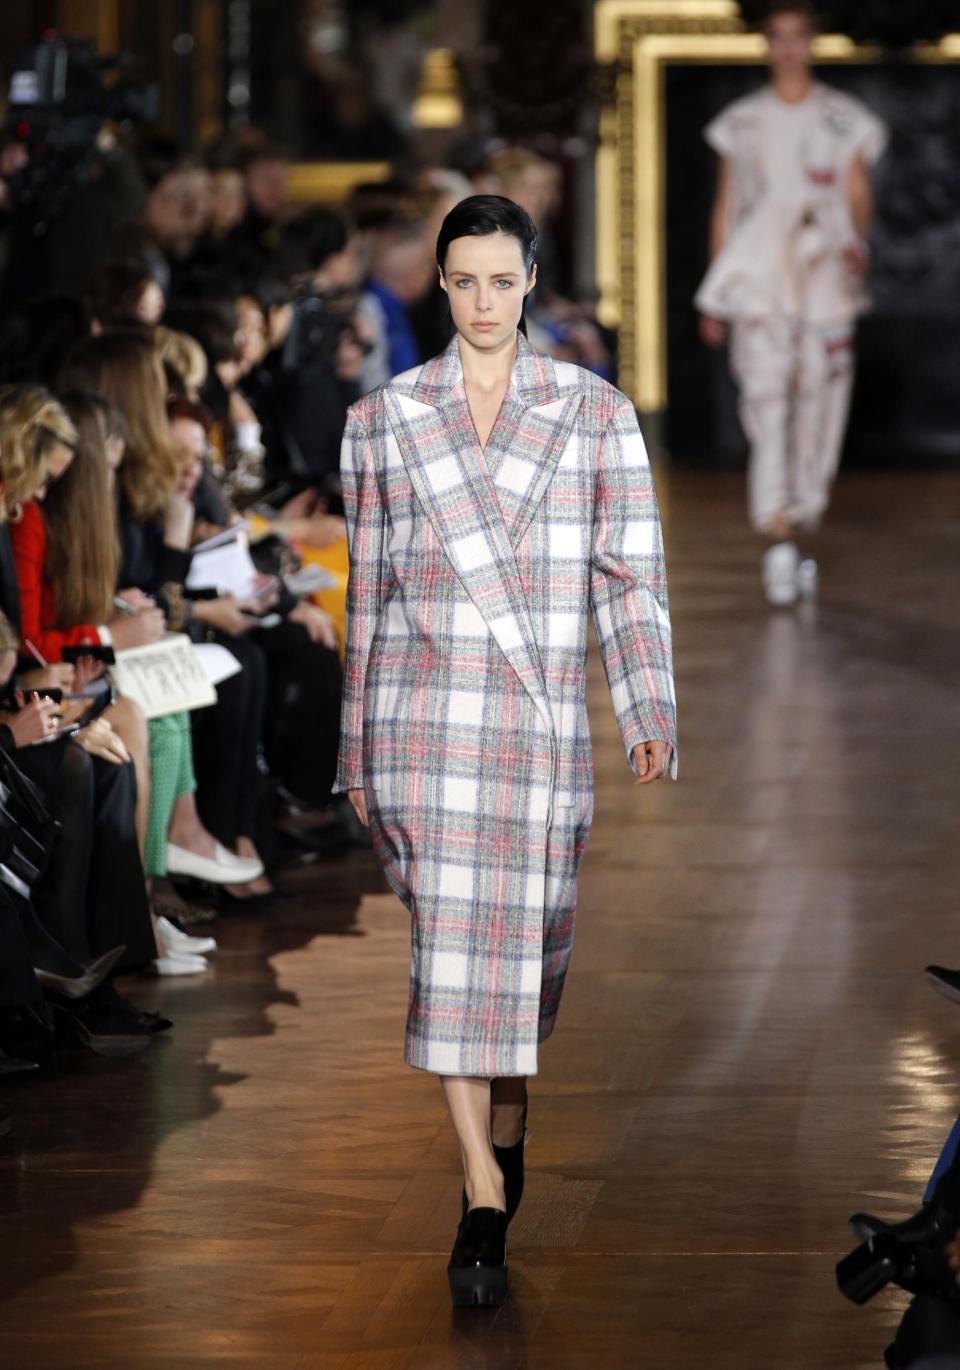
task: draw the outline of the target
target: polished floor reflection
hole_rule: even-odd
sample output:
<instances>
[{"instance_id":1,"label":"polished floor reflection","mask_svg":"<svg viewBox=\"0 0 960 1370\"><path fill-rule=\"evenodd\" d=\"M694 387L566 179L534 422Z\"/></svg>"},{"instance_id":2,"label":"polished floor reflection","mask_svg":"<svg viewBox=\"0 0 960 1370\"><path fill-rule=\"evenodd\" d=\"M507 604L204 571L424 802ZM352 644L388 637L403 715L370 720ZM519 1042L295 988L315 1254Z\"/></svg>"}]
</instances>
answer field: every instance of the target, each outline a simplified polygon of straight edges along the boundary
<instances>
[{"instance_id":1,"label":"polished floor reflection","mask_svg":"<svg viewBox=\"0 0 960 1370\"><path fill-rule=\"evenodd\" d=\"M960 964L960 602L956 585L960 476L847 477L819 551L823 581L819 604L773 613L762 604L736 477L678 474L661 482L671 564L682 728L681 783L641 793L631 787L596 660L591 681L598 792L595 825L583 871L577 943L560 1024L533 1091L528 1158L531 1179L512 1243L513 1298L498 1312L451 1313L444 1274L461 1184L436 1082L400 1064L408 960L406 919L368 854L347 854L289 877L296 893L276 909L221 919L218 967L208 980L137 987L141 1000L164 1005L178 1024L173 1037L137 1061L65 1061L43 1079L5 1091L16 1129L0 1146L4 1364L38 1370L68 1365L146 1370L215 1365L313 1370L551 1370L637 1366L655 1370L847 1370L877 1365L904 1301L888 1295L857 1311L834 1292L833 1263L851 1245L844 1218L862 1205L894 1214L912 1211L942 1136L960 1107L960 1011L929 991L920 971L930 959Z\"/></svg>"}]
</instances>

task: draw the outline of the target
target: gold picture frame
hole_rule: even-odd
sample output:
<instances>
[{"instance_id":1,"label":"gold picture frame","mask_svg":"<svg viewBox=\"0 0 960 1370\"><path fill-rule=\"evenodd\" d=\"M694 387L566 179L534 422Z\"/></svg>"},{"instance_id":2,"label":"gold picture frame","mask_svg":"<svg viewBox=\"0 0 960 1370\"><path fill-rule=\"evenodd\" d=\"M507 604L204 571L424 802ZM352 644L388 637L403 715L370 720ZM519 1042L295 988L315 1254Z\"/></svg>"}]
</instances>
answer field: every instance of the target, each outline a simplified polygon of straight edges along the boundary
<instances>
[{"instance_id":1,"label":"gold picture frame","mask_svg":"<svg viewBox=\"0 0 960 1370\"><path fill-rule=\"evenodd\" d=\"M670 63L758 65L766 59L764 37L745 28L736 0L599 0L595 7L595 50L598 63L611 74L601 109L599 142L596 157L596 262L600 320L619 331L621 389L631 396L641 413L653 415L665 409L667 396L665 199L666 195L664 72ZM844 35L826 34L815 39L816 64L877 62L883 58L881 49L857 45ZM960 33L952 33L935 45L919 45L910 50L913 60L934 63L960 63Z\"/></svg>"}]
</instances>

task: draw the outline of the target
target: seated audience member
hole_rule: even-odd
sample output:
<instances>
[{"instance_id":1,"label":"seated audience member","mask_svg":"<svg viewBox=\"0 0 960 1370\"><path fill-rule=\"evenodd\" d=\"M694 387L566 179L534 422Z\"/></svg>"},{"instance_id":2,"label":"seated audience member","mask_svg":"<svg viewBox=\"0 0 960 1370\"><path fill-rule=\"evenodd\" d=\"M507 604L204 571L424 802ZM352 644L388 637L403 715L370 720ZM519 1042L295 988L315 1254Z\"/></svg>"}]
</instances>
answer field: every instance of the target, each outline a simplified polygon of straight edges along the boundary
<instances>
[{"instance_id":1,"label":"seated audience member","mask_svg":"<svg viewBox=\"0 0 960 1370\"><path fill-rule=\"evenodd\" d=\"M94 285L92 303L93 313L100 327L139 325L153 326L159 323L166 307L166 299L162 288L144 260L136 258L115 259L108 263Z\"/></svg>"},{"instance_id":2,"label":"seated audience member","mask_svg":"<svg viewBox=\"0 0 960 1370\"><path fill-rule=\"evenodd\" d=\"M193 514L192 505L178 491L183 460L171 436L164 405L166 389L159 354L150 338L135 332L115 332L88 340L73 352L67 362L63 383L95 391L123 411L130 437L115 477L120 538L120 584L135 588L120 596L135 613L153 613L155 596L172 630L183 631L194 614L184 594L184 581L189 564L188 543ZM237 856L212 834L199 818L189 716L178 713L150 721L151 802L144 864L149 876L159 878L169 874L197 877L221 885L244 884L262 877L263 867L258 858ZM249 690L251 683L242 672L221 686L216 711L233 690Z\"/></svg>"},{"instance_id":3,"label":"seated audience member","mask_svg":"<svg viewBox=\"0 0 960 1370\"><path fill-rule=\"evenodd\" d=\"M238 152L225 149L207 157L207 167L211 175L213 199L208 238L218 245L224 245L243 221L247 212L247 190Z\"/></svg>"},{"instance_id":4,"label":"seated audience member","mask_svg":"<svg viewBox=\"0 0 960 1370\"><path fill-rule=\"evenodd\" d=\"M114 234L112 260L135 259L143 260L165 296L169 298L177 277L189 268L190 259L207 230L212 212L212 190L208 173L193 160L180 157L173 143L157 138L145 147L140 158L147 192L139 217L120 226Z\"/></svg>"},{"instance_id":5,"label":"seated audience member","mask_svg":"<svg viewBox=\"0 0 960 1370\"><path fill-rule=\"evenodd\" d=\"M246 646L262 654L267 688L267 703L262 732L266 758L272 772L299 807L321 808L331 803L331 790L335 771L342 682L337 639L332 619L323 611L282 589L274 607L283 621L271 627L253 628ZM206 417L203 410L186 400L171 402L171 428L189 466L189 480L195 491L202 471L206 440ZM233 649L229 636L224 644ZM229 623L222 629L230 634Z\"/></svg>"},{"instance_id":6,"label":"seated audience member","mask_svg":"<svg viewBox=\"0 0 960 1370\"><path fill-rule=\"evenodd\" d=\"M43 748L22 746L17 765L40 787L63 827L51 861L34 891L37 911L46 929L76 963L85 964L122 945L125 949L116 963L121 971L146 966L156 955L134 822L136 783L128 751L105 717ZM3 484L0 571L4 611L16 630L20 631L21 595L9 533L16 533L25 510L71 469L77 444L77 431L60 404L39 386L19 386L0 391L0 447ZM96 997L71 1010L76 1031L91 1047L111 1052L117 1043L102 1038L132 1037L155 1030L157 1020L136 1010L105 984ZM71 690L75 684L75 668L54 663L18 675L17 684L28 691ZM16 713L4 719L16 739L19 723ZM41 656L31 639L23 637L23 647L35 657Z\"/></svg>"},{"instance_id":7,"label":"seated audience member","mask_svg":"<svg viewBox=\"0 0 960 1370\"><path fill-rule=\"evenodd\" d=\"M260 140L241 150L238 160L243 176L246 199L246 211L243 218L230 234L227 245L238 261L249 264L251 270L260 272L276 251L283 222L287 215L287 179L288 157L284 149L265 140Z\"/></svg>"},{"instance_id":8,"label":"seated audience member","mask_svg":"<svg viewBox=\"0 0 960 1370\"><path fill-rule=\"evenodd\" d=\"M200 394L208 379L209 368L205 352L200 343L188 333L160 326L154 329L153 338L164 366L168 391L179 393L195 401L199 400Z\"/></svg>"}]
</instances>

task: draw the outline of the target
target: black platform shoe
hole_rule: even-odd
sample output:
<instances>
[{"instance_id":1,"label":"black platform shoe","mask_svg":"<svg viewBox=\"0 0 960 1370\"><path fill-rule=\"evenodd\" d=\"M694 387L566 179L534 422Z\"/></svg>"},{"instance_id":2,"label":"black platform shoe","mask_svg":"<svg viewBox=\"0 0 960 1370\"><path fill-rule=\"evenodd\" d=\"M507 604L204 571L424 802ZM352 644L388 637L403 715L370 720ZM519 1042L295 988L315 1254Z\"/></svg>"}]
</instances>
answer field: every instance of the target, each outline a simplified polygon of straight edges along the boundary
<instances>
[{"instance_id":1,"label":"black platform shoe","mask_svg":"<svg viewBox=\"0 0 960 1370\"><path fill-rule=\"evenodd\" d=\"M448 1267L448 1278L454 1307L501 1306L508 1294L506 1251L507 1216L499 1209L480 1207L468 1211L461 1220Z\"/></svg>"},{"instance_id":2,"label":"black platform shoe","mask_svg":"<svg viewBox=\"0 0 960 1370\"><path fill-rule=\"evenodd\" d=\"M498 1165L503 1175L506 1207L506 1222L510 1223L518 1210L524 1190L525 1170L525 1150L527 1109L525 1105L521 1121L520 1137L517 1142L509 1146L499 1146L493 1143L493 1151ZM468 1201L465 1187L462 1192L462 1217L468 1212Z\"/></svg>"}]
</instances>

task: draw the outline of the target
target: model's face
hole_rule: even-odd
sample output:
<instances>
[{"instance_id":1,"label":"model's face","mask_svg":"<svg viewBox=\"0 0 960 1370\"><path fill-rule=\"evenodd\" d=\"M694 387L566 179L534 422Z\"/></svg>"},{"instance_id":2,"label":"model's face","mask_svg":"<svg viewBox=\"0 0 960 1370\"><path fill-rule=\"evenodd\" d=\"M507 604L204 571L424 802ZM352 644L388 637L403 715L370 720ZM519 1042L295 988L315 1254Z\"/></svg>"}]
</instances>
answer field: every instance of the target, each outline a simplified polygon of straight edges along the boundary
<instances>
[{"instance_id":1,"label":"model's face","mask_svg":"<svg viewBox=\"0 0 960 1370\"><path fill-rule=\"evenodd\" d=\"M770 64L774 75L798 75L808 70L811 64L814 35L809 23L803 15L786 13L777 16L770 21L766 30Z\"/></svg>"},{"instance_id":2,"label":"model's face","mask_svg":"<svg viewBox=\"0 0 960 1370\"><path fill-rule=\"evenodd\" d=\"M473 346L483 351L493 351L514 335L521 317L523 302L536 280L536 265L528 275L519 240L509 235L498 232L480 237L472 236L455 239L450 243L440 281L449 299L453 321L458 333Z\"/></svg>"}]
</instances>

